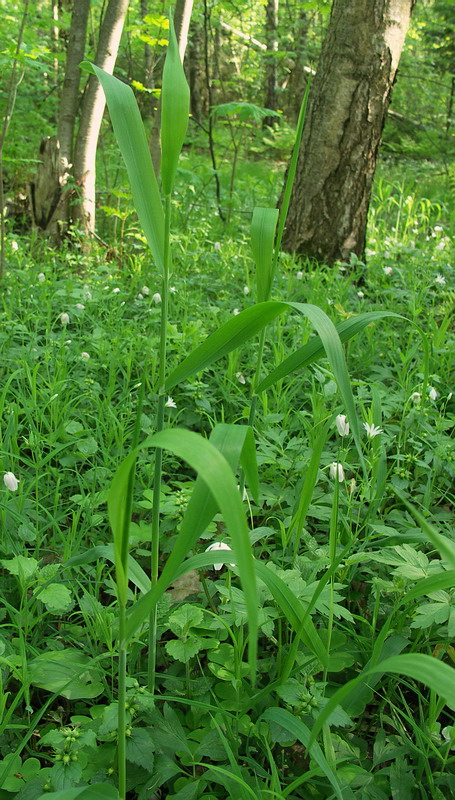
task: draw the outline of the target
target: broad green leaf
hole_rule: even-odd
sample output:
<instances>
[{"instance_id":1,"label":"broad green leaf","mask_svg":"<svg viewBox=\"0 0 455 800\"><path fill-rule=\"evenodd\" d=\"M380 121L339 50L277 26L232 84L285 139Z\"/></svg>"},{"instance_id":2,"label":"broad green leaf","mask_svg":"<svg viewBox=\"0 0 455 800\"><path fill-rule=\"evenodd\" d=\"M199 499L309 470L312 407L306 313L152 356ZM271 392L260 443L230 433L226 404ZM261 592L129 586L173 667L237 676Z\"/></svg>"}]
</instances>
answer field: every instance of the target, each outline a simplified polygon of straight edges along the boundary
<instances>
[{"instance_id":1,"label":"broad green leaf","mask_svg":"<svg viewBox=\"0 0 455 800\"><path fill-rule=\"evenodd\" d=\"M286 304L278 301L270 301L266 303L257 304L246 309L226 322L203 342L178 365L168 377L165 383L165 389L168 391L178 384L186 380L194 374L204 369L215 361L243 344L258 333L266 325L287 309Z\"/></svg>"},{"instance_id":2,"label":"broad green leaf","mask_svg":"<svg viewBox=\"0 0 455 800\"><path fill-rule=\"evenodd\" d=\"M107 545L98 545L74 556L64 563L63 567L73 567L85 565L103 559L109 561L115 565L115 556L114 545L111 544ZM143 593L149 591L150 587L150 579L131 554L128 554L128 579Z\"/></svg>"},{"instance_id":3,"label":"broad green leaf","mask_svg":"<svg viewBox=\"0 0 455 800\"><path fill-rule=\"evenodd\" d=\"M225 458L213 444L193 432L181 429L170 429L153 435L143 443L143 447L159 447L170 451L187 462L190 466L198 472L211 491L224 518L233 546L241 582L245 592L249 623L249 659L252 677L255 673L257 645L257 610L258 606L254 563L243 506L233 472ZM156 601L155 597L149 593L134 604L128 615L126 630L127 638L132 635L144 619L148 616Z\"/></svg>"},{"instance_id":4,"label":"broad green leaf","mask_svg":"<svg viewBox=\"0 0 455 800\"><path fill-rule=\"evenodd\" d=\"M161 174L163 191L165 195L170 195L172 190L180 154L187 130L189 114L190 93L181 61L172 17L170 15L169 40L163 72L161 99Z\"/></svg>"},{"instance_id":5,"label":"broad green leaf","mask_svg":"<svg viewBox=\"0 0 455 800\"><path fill-rule=\"evenodd\" d=\"M429 594L435 591L446 589L452 589L455 585L455 570L451 569L422 579L417 582L413 588L407 591L401 602L406 605L416 599Z\"/></svg>"},{"instance_id":6,"label":"broad green leaf","mask_svg":"<svg viewBox=\"0 0 455 800\"><path fill-rule=\"evenodd\" d=\"M275 234L278 218L278 209L270 208L254 207L251 229L251 243L256 269L257 297L258 302L262 302L269 299L273 278L273 261Z\"/></svg>"},{"instance_id":7,"label":"broad green leaf","mask_svg":"<svg viewBox=\"0 0 455 800\"><path fill-rule=\"evenodd\" d=\"M64 613L72 609L74 603L71 591L68 587L63 584L52 583L43 588L38 588L34 593L41 602L46 606L47 610L53 613Z\"/></svg>"},{"instance_id":8,"label":"broad green leaf","mask_svg":"<svg viewBox=\"0 0 455 800\"><path fill-rule=\"evenodd\" d=\"M88 786L66 789L54 792L46 792L39 797L38 800L119 800L118 792L114 786L99 783Z\"/></svg>"},{"instance_id":9,"label":"broad green leaf","mask_svg":"<svg viewBox=\"0 0 455 800\"><path fill-rule=\"evenodd\" d=\"M65 650L53 651L46 651L40 654L28 663L29 680L31 684L50 692L60 694L69 699L89 699L99 696L105 687L100 681L100 670L94 666L89 656L76 649L66 648Z\"/></svg>"},{"instance_id":10,"label":"broad green leaf","mask_svg":"<svg viewBox=\"0 0 455 800\"><path fill-rule=\"evenodd\" d=\"M212 108L211 115L215 118L223 116L230 117L236 117L242 121L246 121L250 120L256 122L260 122L264 119L271 116L276 117L281 115L276 111L258 106L252 103L241 101L233 101L228 103L219 104Z\"/></svg>"},{"instance_id":11,"label":"broad green leaf","mask_svg":"<svg viewBox=\"0 0 455 800\"><path fill-rule=\"evenodd\" d=\"M266 721L276 723L289 732L293 739L298 739L309 751L311 756L330 782L335 791L337 797L341 800L343 800L343 796L341 788L336 775L327 762L323 752L317 742L313 742L310 746L310 739L311 733L308 727L300 720L295 717L288 711L282 708L270 708L263 713L260 718Z\"/></svg>"},{"instance_id":12,"label":"broad green leaf","mask_svg":"<svg viewBox=\"0 0 455 800\"><path fill-rule=\"evenodd\" d=\"M455 669L431 656L424 654L405 654L391 657L365 670L358 676L340 688L330 699L312 727L310 744L314 742L317 736L335 708L354 689L360 684L364 682L365 678L378 672L396 674L412 678L421 682L445 700L446 704L455 711Z\"/></svg>"},{"instance_id":13,"label":"broad green leaf","mask_svg":"<svg viewBox=\"0 0 455 800\"><path fill-rule=\"evenodd\" d=\"M261 382L258 386L258 393L267 389L275 383L298 369L306 366L321 357L324 353L324 348L320 337L318 336L309 341L303 346L293 353L282 362L265 378ZM342 343L346 342L355 335L363 330L374 321L389 316L396 317L402 319L404 318L392 312L384 312L367 312L345 320L337 325L336 329Z\"/></svg>"},{"instance_id":14,"label":"broad green leaf","mask_svg":"<svg viewBox=\"0 0 455 800\"><path fill-rule=\"evenodd\" d=\"M126 756L127 760L144 768L150 775L153 771L154 757L154 752L155 746L149 730L146 728L135 727L132 732L127 738L126 745Z\"/></svg>"},{"instance_id":15,"label":"broad green leaf","mask_svg":"<svg viewBox=\"0 0 455 800\"><path fill-rule=\"evenodd\" d=\"M315 438L314 444L309 464L307 468L304 482L300 494L298 508L291 521L288 531L288 542L291 535L295 529L294 556L295 561L299 545L301 532L302 532L317 480L321 461L322 450L326 441L328 432L330 425L330 421L325 424L318 426L319 430Z\"/></svg>"},{"instance_id":16,"label":"broad green leaf","mask_svg":"<svg viewBox=\"0 0 455 800\"><path fill-rule=\"evenodd\" d=\"M277 263L281 246L281 243L287 216L296 172L305 119L308 100L311 84L311 76L307 83L298 118L295 141L288 169L284 188L279 217L274 260L274 266Z\"/></svg>"},{"instance_id":17,"label":"broad green leaf","mask_svg":"<svg viewBox=\"0 0 455 800\"><path fill-rule=\"evenodd\" d=\"M146 238L159 271L164 274L164 213L144 127L133 91L129 86L95 65L84 62L83 67L97 76L105 93L115 135L128 172L134 204Z\"/></svg>"},{"instance_id":18,"label":"broad green leaf","mask_svg":"<svg viewBox=\"0 0 455 800\"><path fill-rule=\"evenodd\" d=\"M282 611L286 619L296 633L300 634L302 640L324 667L327 663L327 652L309 615L304 622L306 610L303 604L295 595L285 582L261 561L256 560L255 565L257 577L264 582Z\"/></svg>"},{"instance_id":19,"label":"broad green leaf","mask_svg":"<svg viewBox=\"0 0 455 800\"><path fill-rule=\"evenodd\" d=\"M119 595L123 602L126 603L126 598L128 579L128 548L129 520L126 516L129 512L127 505L128 488L137 453L133 450L121 463L117 469L112 480L108 496L108 512L110 524L113 532L115 565L116 569L116 578Z\"/></svg>"},{"instance_id":20,"label":"broad green leaf","mask_svg":"<svg viewBox=\"0 0 455 800\"><path fill-rule=\"evenodd\" d=\"M38 561L32 557L21 556L15 556L11 559L2 559L0 562L5 569L12 575L18 576L20 579L25 581L35 573L38 567Z\"/></svg>"},{"instance_id":21,"label":"broad green leaf","mask_svg":"<svg viewBox=\"0 0 455 800\"><path fill-rule=\"evenodd\" d=\"M421 513L418 509L413 506L395 486L392 486L393 491L415 519L422 530L440 554L449 564L452 569L455 569L455 545L453 541L440 534L434 527Z\"/></svg>"}]
</instances>

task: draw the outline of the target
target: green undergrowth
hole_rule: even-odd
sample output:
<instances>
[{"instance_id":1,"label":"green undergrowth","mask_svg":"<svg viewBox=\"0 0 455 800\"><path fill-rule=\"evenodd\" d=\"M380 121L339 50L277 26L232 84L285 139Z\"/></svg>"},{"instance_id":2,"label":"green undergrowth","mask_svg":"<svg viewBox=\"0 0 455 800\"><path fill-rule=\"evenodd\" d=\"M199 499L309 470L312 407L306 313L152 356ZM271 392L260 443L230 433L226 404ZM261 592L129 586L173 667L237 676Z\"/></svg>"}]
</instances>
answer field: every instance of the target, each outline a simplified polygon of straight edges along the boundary
<instances>
[{"instance_id":1,"label":"green undergrowth","mask_svg":"<svg viewBox=\"0 0 455 800\"><path fill-rule=\"evenodd\" d=\"M247 483L242 498L257 568L259 643L256 682L252 683L248 659L247 600L227 551L217 550L176 579L157 603L156 695L146 688L147 621L132 636L127 659L126 714L127 797L131 800L214 798L444 798L455 796L453 703L446 701L450 688L423 682L413 670L401 674L377 666L397 656L425 655L449 668L455 662L454 548L454 319L455 280L449 218L445 212L378 182L367 259L330 268L280 256L273 299L318 305L336 325L366 311L394 312L402 317L376 319L343 346L361 432L358 447L350 431L339 434L335 418L346 413L330 361L324 358L281 379L259 395L254 430L260 492ZM1 315L0 468L8 476L0 491L1 558L0 704L0 799L74 798L78 787L93 786L86 799L117 797L117 669L118 605L107 504L109 488L117 468L130 451L139 394L144 391L139 433L141 442L155 430L161 287L137 238L88 255L73 245L59 252L10 233ZM167 374L220 325L256 303L256 283L247 233L231 238L195 211L194 223L175 233L170 281ZM168 391L164 428L185 428L208 437L218 424L247 425L258 347L254 339ZM126 604L147 592L153 499L153 463L148 449L138 451L129 548L132 559ZM160 567L172 551L195 483L195 471L178 455L164 449L161 488ZM292 311L270 323L265 336L262 378L315 335L310 323ZM216 513L189 554L195 557L216 541L233 546L222 516ZM362 674L359 682L323 720L321 715L334 693ZM322 730L315 744L309 736L321 718ZM183 216L183 200L177 196L174 212Z\"/></svg>"}]
</instances>

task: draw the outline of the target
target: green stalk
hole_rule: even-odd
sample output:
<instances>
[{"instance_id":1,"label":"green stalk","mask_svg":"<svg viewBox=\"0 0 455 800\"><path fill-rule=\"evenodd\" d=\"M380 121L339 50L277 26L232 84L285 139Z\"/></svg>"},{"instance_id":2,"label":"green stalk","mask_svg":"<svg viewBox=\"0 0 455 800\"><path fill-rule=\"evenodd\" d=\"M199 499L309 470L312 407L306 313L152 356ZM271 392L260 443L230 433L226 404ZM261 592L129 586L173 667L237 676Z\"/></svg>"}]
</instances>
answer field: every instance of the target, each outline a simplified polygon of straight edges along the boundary
<instances>
[{"instance_id":1,"label":"green stalk","mask_svg":"<svg viewBox=\"0 0 455 800\"><path fill-rule=\"evenodd\" d=\"M119 645L118 668L118 739L117 750L118 772L118 788L120 800L126 800L126 666L127 646L125 633L126 611L126 598L123 596L118 598L119 610Z\"/></svg>"},{"instance_id":2,"label":"green stalk","mask_svg":"<svg viewBox=\"0 0 455 800\"><path fill-rule=\"evenodd\" d=\"M171 197L169 193L165 198L164 257L163 255L164 269L162 285L159 358L158 397L158 402L155 431L160 433L164 428L165 402L166 397L164 389L166 366L167 326L168 316L168 295L170 248ZM159 552L160 493L162 469L162 448L157 448L155 453L152 515L151 552L151 589L155 586L158 580ZM155 689L156 651L157 627L157 609L155 605L149 617L148 652L148 689L153 696Z\"/></svg>"}]
</instances>

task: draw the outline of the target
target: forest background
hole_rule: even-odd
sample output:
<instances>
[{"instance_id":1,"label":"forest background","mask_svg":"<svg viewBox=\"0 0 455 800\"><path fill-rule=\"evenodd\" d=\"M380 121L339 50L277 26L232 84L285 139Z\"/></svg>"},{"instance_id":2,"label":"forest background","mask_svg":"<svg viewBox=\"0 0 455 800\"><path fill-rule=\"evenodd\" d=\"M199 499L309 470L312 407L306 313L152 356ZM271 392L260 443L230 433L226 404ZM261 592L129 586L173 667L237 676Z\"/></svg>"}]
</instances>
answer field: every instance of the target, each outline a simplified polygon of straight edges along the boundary
<instances>
[{"instance_id":1,"label":"forest background","mask_svg":"<svg viewBox=\"0 0 455 800\"><path fill-rule=\"evenodd\" d=\"M294 173L291 159L309 79L333 98L321 119L335 119L341 81L325 72L328 40L355 62L359 49L330 23L345 18L355 34L373 19L380 30L388 4L382 0L177 2L174 13L177 40L170 40L168 5L139 0L1 0L0 192L1 196L0 457L3 479L0 495L0 800L159 800L263 799L430 800L455 797L455 660L454 427L455 7L444 0L397 3L411 17L383 130L365 146L372 186L347 165L348 180L315 197L305 172L305 147ZM119 125L112 94L106 111L99 79L108 93L132 87L145 127L145 156L136 159L134 102ZM329 221L314 250L300 214L311 194L311 219ZM78 67L84 59L116 73L122 83L111 84ZM341 223L356 204L363 209L356 236L347 236ZM281 247L281 225L291 180L295 180ZM310 94L307 124L319 107ZM153 212L144 214L141 191ZM183 74L175 50L185 54Z\"/></svg>"}]
</instances>

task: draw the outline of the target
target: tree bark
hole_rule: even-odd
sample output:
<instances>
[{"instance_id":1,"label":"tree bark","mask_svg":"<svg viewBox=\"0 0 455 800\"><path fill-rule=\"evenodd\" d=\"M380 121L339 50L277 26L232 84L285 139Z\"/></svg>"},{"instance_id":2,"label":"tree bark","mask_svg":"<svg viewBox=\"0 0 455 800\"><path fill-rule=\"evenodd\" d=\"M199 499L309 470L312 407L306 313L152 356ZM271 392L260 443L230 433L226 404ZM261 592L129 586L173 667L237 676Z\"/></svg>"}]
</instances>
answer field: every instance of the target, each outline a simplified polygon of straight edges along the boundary
<instances>
[{"instance_id":1,"label":"tree bark","mask_svg":"<svg viewBox=\"0 0 455 800\"><path fill-rule=\"evenodd\" d=\"M75 150L73 174L79 189L79 203L73 207L73 219L86 234L93 234L95 230L95 190L96 168L96 152L99 133L105 106L105 97L99 81L92 74L87 84L82 106L82 110ZM95 61L96 65L111 73L114 67L120 42L125 17L129 0L109 0L101 26Z\"/></svg>"},{"instance_id":2,"label":"tree bark","mask_svg":"<svg viewBox=\"0 0 455 800\"><path fill-rule=\"evenodd\" d=\"M316 76L313 83L283 244L284 249L331 264L337 260L348 261L352 252L360 258L364 256L367 216L373 180L384 122L399 61L415 0L334 0L328 30L322 49Z\"/></svg>"},{"instance_id":3,"label":"tree bark","mask_svg":"<svg viewBox=\"0 0 455 800\"><path fill-rule=\"evenodd\" d=\"M277 55L278 51L278 40L277 36L279 0L267 0L266 9L266 13L265 36L267 49L265 59L265 83L264 106L272 110L277 111L278 107ZM279 118L271 116L263 119L263 126L273 126L278 123Z\"/></svg>"}]
</instances>

